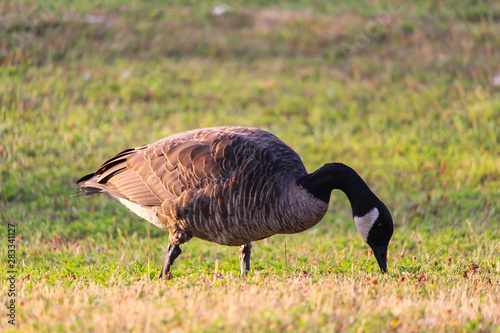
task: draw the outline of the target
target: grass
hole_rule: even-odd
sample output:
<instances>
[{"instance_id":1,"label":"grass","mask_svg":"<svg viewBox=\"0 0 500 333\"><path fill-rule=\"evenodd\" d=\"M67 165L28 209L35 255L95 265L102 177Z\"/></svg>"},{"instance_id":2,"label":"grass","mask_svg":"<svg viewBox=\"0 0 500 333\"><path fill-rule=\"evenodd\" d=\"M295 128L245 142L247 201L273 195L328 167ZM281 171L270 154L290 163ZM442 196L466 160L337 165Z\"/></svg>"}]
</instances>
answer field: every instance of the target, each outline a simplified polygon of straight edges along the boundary
<instances>
[{"instance_id":1,"label":"grass","mask_svg":"<svg viewBox=\"0 0 500 333\"><path fill-rule=\"evenodd\" d=\"M391 331L500 332L499 188L500 184L499 131L500 93L493 80L500 75L498 64L500 6L495 2L453 1L387 2L374 1L308 2L229 2L225 15L214 17L209 14L216 2L68 1L43 2L18 0L0 3L0 219L4 227L0 274L7 277L7 224L17 224L16 326L9 325L5 315L0 321L0 329L8 331L208 331ZM342 161L357 170L391 210L397 227L389 253L389 274L381 277L374 259L353 225L348 202L342 193L333 192L330 211L320 225L301 234L274 237L253 244L251 272L245 280L238 277L237 249L194 240L184 245L170 281L156 281L168 235L130 213L117 202L105 196L89 198L69 197L76 192L75 180L98 167L100 163L121 150L188 129L228 124L262 127L274 133L299 152L310 172L327 162ZM2 295L7 295L9 285L1 279Z\"/></svg>"}]
</instances>

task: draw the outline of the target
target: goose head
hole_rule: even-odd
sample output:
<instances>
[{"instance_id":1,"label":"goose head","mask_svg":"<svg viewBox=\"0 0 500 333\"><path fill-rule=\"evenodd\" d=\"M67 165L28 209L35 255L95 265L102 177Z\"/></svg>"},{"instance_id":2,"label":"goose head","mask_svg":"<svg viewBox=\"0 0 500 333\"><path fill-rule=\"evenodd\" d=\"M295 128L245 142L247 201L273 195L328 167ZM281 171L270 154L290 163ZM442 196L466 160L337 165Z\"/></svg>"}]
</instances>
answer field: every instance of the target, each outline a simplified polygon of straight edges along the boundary
<instances>
[{"instance_id":1,"label":"goose head","mask_svg":"<svg viewBox=\"0 0 500 333\"><path fill-rule=\"evenodd\" d=\"M370 247L376 259L381 271L386 274L387 270L387 252L389 243L394 231L393 221L389 211L383 203L378 202L378 204L367 212L361 216L354 214L353 215L354 222L359 233Z\"/></svg>"}]
</instances>

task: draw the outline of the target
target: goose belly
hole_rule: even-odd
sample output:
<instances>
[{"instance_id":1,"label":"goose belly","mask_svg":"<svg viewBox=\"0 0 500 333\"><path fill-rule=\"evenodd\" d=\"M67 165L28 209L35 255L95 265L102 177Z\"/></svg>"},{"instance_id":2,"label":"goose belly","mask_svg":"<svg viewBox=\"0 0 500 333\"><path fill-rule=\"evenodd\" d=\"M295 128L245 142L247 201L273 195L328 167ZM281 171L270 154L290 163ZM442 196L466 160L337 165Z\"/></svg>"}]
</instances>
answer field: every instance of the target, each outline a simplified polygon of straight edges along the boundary
<instances>
[{"instance_id":1,"label":"goose belly","mask_svg":"<svg viewBox=\"0 0 500 333\"><path fill-rule=\"evenodd\" d=\"M222 245L233 246L240 246L255 241L270 237L278 233L277 231L269 228L263 227L263 223L253 222L242 223L237 221L228 221L228 226L221 229L215 229L215 228L208 230L204 228L193 228L189 230L195 237Z\"/></svg>"}]
</instances>

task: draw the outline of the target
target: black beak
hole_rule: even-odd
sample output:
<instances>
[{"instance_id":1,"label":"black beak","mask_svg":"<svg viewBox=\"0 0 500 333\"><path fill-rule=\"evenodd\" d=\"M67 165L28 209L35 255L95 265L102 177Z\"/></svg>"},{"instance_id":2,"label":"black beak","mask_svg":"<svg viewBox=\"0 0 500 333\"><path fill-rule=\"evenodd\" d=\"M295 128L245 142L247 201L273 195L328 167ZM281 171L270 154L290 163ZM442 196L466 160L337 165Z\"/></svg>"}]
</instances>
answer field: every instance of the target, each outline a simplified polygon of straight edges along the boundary
<instances>
[{"instance_id":1,"label":"black beak","mask_svg":"<svg viewBox=\"0 0 500 333\"><path fill-rule=\"evenodd\" d=\"M387 251L388 245L385 245L373 246L369 244L374 254L382 273L387 273Z\"/></svg>"}]
</instances>

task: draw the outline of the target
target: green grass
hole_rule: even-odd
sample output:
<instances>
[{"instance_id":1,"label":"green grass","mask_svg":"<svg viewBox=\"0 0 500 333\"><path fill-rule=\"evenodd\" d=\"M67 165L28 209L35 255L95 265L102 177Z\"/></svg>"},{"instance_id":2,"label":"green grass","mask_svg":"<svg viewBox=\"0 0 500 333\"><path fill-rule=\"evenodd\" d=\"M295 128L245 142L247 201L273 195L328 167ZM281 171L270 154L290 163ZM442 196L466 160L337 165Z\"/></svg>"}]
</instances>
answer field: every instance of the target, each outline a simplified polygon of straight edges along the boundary
<instances>
[{"instance_id":1,"label":"green grass","mask_svg":"<svg viewBox=\"0 0 500 333\"><path fill-rule=\"evenodd\" d=\"M7 223L17 224L17 326L13 327L2 316L0 329L15 331L239 331L458 331L500 332L500 261L499 257L500 183L500 88L492 83L500 73L498 63L500 6L495 2L459 1L384 2L376 1L227 2L228 13L212 18L213 2L63 1L54 2L10 1L0 4L0 217L4 229L0 275L7 276ZM302 156L310 172L328 162L341 161L355 168L391 210L397 228L390 246L389 274L381 277L374 259L353 225L348 201L342 193L333 192L330 211L320 225L301 234L274 237L254 244L249 278L240 280L237 249L193 240L183 246L183 252L174 266L172 281L156 281L169 235L130 213L116 201L103 195L91 198L69 197L77 191L75 181L121 150L189 129L230 124L259 127L275 133ZM8 285L1 279L2 295L7 295Z\"/></svg>"}]
</instances>

